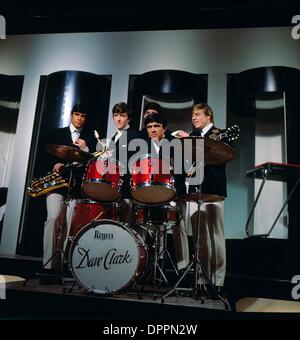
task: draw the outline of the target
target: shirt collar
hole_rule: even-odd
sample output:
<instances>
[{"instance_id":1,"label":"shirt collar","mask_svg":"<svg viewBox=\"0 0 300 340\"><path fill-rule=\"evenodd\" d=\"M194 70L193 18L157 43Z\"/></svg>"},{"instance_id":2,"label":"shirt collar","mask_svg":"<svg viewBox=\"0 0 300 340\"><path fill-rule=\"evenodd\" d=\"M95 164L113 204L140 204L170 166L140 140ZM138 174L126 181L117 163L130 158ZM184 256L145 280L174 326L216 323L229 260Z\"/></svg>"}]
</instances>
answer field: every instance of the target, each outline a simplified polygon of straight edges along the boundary
<instances>
[{"instance_id":1,"label":"shirt collar","mask_svg":"<svg viewBox=\"0 0 300 340\"><path fill-rule=\"evenodd\" d=\"M81 132L82 130L82 128L78 128L78 129L74 127L74 126L71 122L69 127L71 132L71 133L76 132L74 131Z\"/></svg>"},{"instance_id":2,"label":"shirt collar","mask_svg":"<svg viewBox=\"0 0 300 340\"><path fill-rule=\"evenodd\" d=\"M121 129L117 129L117 132L120 133L121 133L129 129L130 126L128 124L125 128Z\"/></svg>"},{"instance_id":3,"label":"shirt collar","mask_svg":"<svg viewBox=\"0 0 300 340\"><path fill-rule=\"evenodd\" d=\"M204 135L212 128L213 124L214 123L210 123L202 129L201 135L203 136Z\"/></svg>"}]
</instances>

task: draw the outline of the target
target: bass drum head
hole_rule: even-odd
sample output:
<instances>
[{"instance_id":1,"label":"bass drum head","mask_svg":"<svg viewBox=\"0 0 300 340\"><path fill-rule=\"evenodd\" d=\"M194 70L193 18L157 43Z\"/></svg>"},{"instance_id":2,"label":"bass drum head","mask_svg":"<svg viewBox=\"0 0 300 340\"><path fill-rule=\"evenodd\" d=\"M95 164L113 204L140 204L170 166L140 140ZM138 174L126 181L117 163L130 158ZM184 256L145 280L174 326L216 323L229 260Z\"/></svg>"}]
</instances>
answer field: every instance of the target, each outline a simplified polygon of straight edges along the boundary
<instances>
[{"instance_id":1,"label":"bass drum head","mask_svg":"<svg viewBox=\"0 0 300 340\"><path fill-rule=\"evenodd\" d=\"M93 222L80 231L76 236L70 248L70 265L73 276L78 283L87 290L95 293L104 294L110 294L118 291L126 287L133 281L144 271L147 260L147 255L145 245L140 236L122 224L111 220L102 220Z\"/></svg>"}]
</instances>

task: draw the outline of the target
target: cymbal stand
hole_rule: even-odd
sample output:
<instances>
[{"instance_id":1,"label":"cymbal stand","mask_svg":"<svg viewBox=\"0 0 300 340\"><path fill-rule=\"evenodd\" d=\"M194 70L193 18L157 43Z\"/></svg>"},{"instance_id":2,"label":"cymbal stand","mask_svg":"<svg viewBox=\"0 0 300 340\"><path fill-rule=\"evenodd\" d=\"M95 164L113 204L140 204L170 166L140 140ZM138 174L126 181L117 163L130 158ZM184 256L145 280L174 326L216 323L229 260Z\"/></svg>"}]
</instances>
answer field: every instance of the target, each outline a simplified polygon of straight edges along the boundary
<instances>
[{"instance_id":1,"label":"cymbal stand","mask_svg":"<svg viewBox=\"0 0 300 340\"><path fill-rule=\"evenodd\" d=\"M161 302L164 303L164 300L173 293L177 293L177 290L186 291L193 291L193 299L197 300L201 299L201 303L204 303L205 299L206 288L205 284L201 284L199 280L201 276L209 283L217 297L223 302L226 309L230 309L229 303L218 293L213 284L211 280L208 276L204 269L199 257L200 249L200 239L201 217L201 208L203 201L201 198L201 184L196 187L197 197L197 223L196 242L194 242L194 251L193 258L187 266L183 273L170 291L161 298ZM193 268L194 267L194 288L180 288L178 287L184 278Z\"/></svg>"},{"instance_id":2,"label":"cymbal stand","mask_svg":"<svg viewBox=\"0 0 300 340\"><path fill-rule=\"evenodd\" d=\"M160 272L164 273L165 263L168 259L173 269L177 276L179 275L176 267L173 260L167 247L167 232L171 229L167 229L167 226L170 224L166 222L165 221L163 225L163 229L161 232L163 240L163 246L160 252L159 253L158 258L161 259L161 266L157 267L160 268ZM163 277L165 277L165 281L168 285L168 281L164 274Z\"/></svg>"},{"instance_id":3,"label":"cymbal stand","mask_svg":"<svg viewBox=\"0 0 300 340\"><path fill-rule=\"evenodd\" d=\"M164 272L165 263L167 259L169 260L178 277L178 272L176 267L167 248L167 226L170 225L166 222L163 224L159 224L148 222L146 221L147 227L139 226L146 229L148 234L152 239L153 257L151 265L148 268L146 274L146 278L139 293L144 291L146 285L152 277L152 286L154 290L154 294L153 298L156 299L157 295L157 289L162 287L160 286L164 281L168 286L169 282ZM154 226L154 232L150 231L150 226ZM162 248L160 251L161 238L162 240ZM163 226L163 230L161 230L161 226Z\"/></svg>"},{"instance_id":4,"label":"cymbal stand","mask_svg":"<svg viewBox=\"0 0 300 340\"><path fill-rule=\"evenodd\" d=\"M201 275L207 278L207 276L203 269L202 265L199 258L200 244L200 231L201 207L203 202L201 199L201 184L195 189L197 190L198 198L197 202L198 206L197 213L197 228L196 241L194 245L194 254L192 259L184 271L171 290L161 298L161 302L164 303L164 300L173 293L177 293L177 290L184 290L193 291L193 296L196 301L201 297L201 302L204 303L204 296L202 293L201 284L198 283L199 279ZM194 288L178 288L179 285L185 277L193 268L194 267Z\"/></svg>"},{"instance_id":5,"label":"cymbal stand","mask_svg":"<svg viewBox=\"0 0 300 340\"><path fill-rule=\"evenodd\" d=\"M164 222L163 225L155 225L155 255L153 267L153 286L155 287L157 286L156 282L158 281L158 287L161 287L162 281L169 285L169 282L165 274L165 265L167 260L169 260L170 264L178 277L178 271L167 248L167 230L168 232L167 226L170 225L166 222ZM160 251L160 246L162 240L162 247ZM161 230L161 226L164 228ZM157 275L159 271L159 276Z\"/></svg>"},{"instance_id":6,"label":"cymbal stand","mask_svg":"<svg viewBox=\"0 0 300 340\"><path fill-rule=\"evenodd\" d=\"M141 288L139 293L143 292L145 288L145 287L149 282L152 277L152 287L154 290L153 299L156 300L157 294L157 290L158 286L157 283L159 279L161 284L162 280L163 281L168 284L168 281L164 273L162 268L159 263L159 260L161 253L162 255L163 249L160 253L159 249L161 233L160 230L160 225L154 225L155 230L154 231L152 236L149 229L149 227L154 224L151 223L147 223L147 229L146 227L147 233L151 236L153 243L152 242L153 255L152 262L148 268L145 274L146 279L144 281ZM160 276L159 278L158 273L159 271ZM144 228L143 226L140 227Z\"/></svg>"}]
</instances>

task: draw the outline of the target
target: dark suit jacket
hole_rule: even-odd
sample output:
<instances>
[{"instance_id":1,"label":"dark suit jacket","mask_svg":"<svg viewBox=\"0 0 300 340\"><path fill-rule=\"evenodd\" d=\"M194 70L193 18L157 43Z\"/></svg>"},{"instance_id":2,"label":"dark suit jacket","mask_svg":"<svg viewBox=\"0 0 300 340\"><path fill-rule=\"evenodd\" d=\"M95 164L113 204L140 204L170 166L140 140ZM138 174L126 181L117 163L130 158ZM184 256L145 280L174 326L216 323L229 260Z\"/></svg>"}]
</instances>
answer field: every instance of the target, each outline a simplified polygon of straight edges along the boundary
<instances>
[{"instance_id":1,"label":"dark suit jacket","mask_svg":"<svg viewBox=\"0 0 300 340\"><path fill-rule=\"evenodd\" d=\"M77 148L77 146L73 144L71 133L69 126L67 127L51 130L48 134L44 139L42 145L42 151L41 149L43 163L42 168L43 173L39 175L44 177L46 173L52 171L55 164L58 163L68 163L60 158L52 155L44 150L45 145L53 144L64 145L72 147ZM80 134L80 139L84 139L89 149L89 153L95 152L97 140L94 136L93 130L83 128ZM72 192L73 197L83 197L80 193L80 188L82 180L85 170L85 163L80 169L77 169L75 175L77 184ZM62 172L65 177L69 176L69 172ZM58 192L64 192L62 189Z\"/></svg>"},{"instance_id":2,"label":"dark suit jacket","mask_svg":"<svg viewBox=\"0 0 300 340\"><path fill-rule=\"evenodd\" d=\"M225 164L221 164L219 165L205 165L204 170L204 179L201 188L202 193L209 194L213 194L225 197L227 196L227 192L226 173ZM219 130L214 126L202 137L207 138L213 134L212 130ZM189 192L193 192L195 190L195 186L189 186ZM222 139L222 142L229 144L226 139ZM191 133L190 135L195 135L195 133Z\"/></svg>"},{"instance_id":3,"label":"dark suit jacket","mask_svg":"<svg viewBox=\"0 0 300 340\"><path fill-rule=\"evenodd\" d=\"M133 152L128 151L128 146L131 141L136 138L138 138L138 134L139 134L137 130L131 127L126 130L126 135L124 134L116 141L115 145L115 149L116 153L112 156L118 160L120 160L120 152L126 151L127 153L127 159L130 160L128 159L132 156ZM114 139L117 135L117 133L116 132L112 139L114 142ZM112 144L110 144L109 149L111 145Z\"/></svg>"},{"instance_id":4,"label":"dark suit jacket","mask_svg":"<svg viewBox=\"0 0 300 340\"><path fill-rule=\"evenodd\" d=\"M77 148L73 143L69 127L62 128L51 130L45 138L43 144L45 146L49 144L53 144L64 145L72 147ZM85 140L90 152L91 153L95 152L97 140L95 138L92 130L83 128L80 134L80 138ZM62 163L67 163L58 157L50 155L51 154L47 153L47 165L50 169L47 171L52 171L54 165L59 162Z\"/></svg>"},{"instance_id":5,"label":"dark suit jacket","mask_svg":"<svg viewBox=\"0 0 300 340\"><path fill-rule=\"evenodd\" d=\"M185 175L184 173L180 174L174 174L174 178L175 182L174 184L176 191L177 198L178 197L180 197L186 194ZM149 137L146 139L148 146L148 153L151 153L151 149L152 141ZM172 134L166 134L164 138L170 142L174 139L176 138L171 135ZM170 156L172 163L174 160L174 152L173 148L171 148L170 152ZM160 148L159 153L160 156L163 156L162 149L163 148ZM153 147L152 150L155 150L155 147Z\"/></svg>"},{"instance_id":6,"label":"dark suit jacket","mask_svg":"<svg viewBox=\"0 0 300 340\"><path fill-rule=\"evenodd\" d=\"M124 134L116 141L115 146L115 151L112 156L114 158L119 161L120 161L123 166L127 167L127 170L123 177L123 181L121 189L123 199L124 198L129 198L130 196L130 175L129 171L128 162L129 161L131 156L136 152L132 151L128 151L128 146L130 142L134 139L138 137L138 131L131 127L126 130L126 134ZM122 160L124 159L124 154L121 158L120 153L126 153L127 164L123 164ZM112 141L116 137L117 133L112 137ZM109 149L113 148L112 147L112 142L109 146Z\"/></svg>"}]
</instances>

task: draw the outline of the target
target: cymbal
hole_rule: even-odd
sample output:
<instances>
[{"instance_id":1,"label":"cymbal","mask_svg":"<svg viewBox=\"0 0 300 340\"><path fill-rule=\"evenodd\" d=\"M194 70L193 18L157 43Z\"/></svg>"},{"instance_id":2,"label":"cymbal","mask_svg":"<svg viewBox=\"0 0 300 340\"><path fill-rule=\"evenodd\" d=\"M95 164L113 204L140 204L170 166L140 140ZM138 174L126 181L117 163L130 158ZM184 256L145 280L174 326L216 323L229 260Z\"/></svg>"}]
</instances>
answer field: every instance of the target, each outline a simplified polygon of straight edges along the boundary
<instances>
[{"instance_id":1,"label":"cymbal","mask_svg":"<svg viewBox=\"0 0 300 340\"><path fill-rule=\"evenodd\" d=\"M181 138L182 141L187 140L192 140L192 155L193 159L196 159L196 155L200 152L203 152L202 143L196 143L197 140L204 140L204 163L208 165L214 165L223 164L233 160L235 156L235 152L232 147L224 143L215 140L210 138L206 138L195 136L191 136L189 137Z\"/></svg>"},{"instance_id":2,"label":"cymbal","mask_svg":"<svg viewBox=\"0 0 300 340\"><path fill-rule=\"evenodd\" d=\"M201 196L199 193L195 192L191 192L186 195L186 200L189 201L196 201L196 203L199 199L205 203L218 202L224 201L224 197L214 194L209 194L201 193Z\"/></svg>"},{"instance_id":3,"label":"cymbal","mask_svg":"<svg viewBox=\"0 0 300 340\"><path fill-rule=\"evenodd\" d=\"M86 162L95 157L91 154L83 151L78 148L74 147L66 146L67 145L49 144L51 145L46 145L45 150L51 154L66 161L71 162Z\"/></svg>"}]
</instances>

